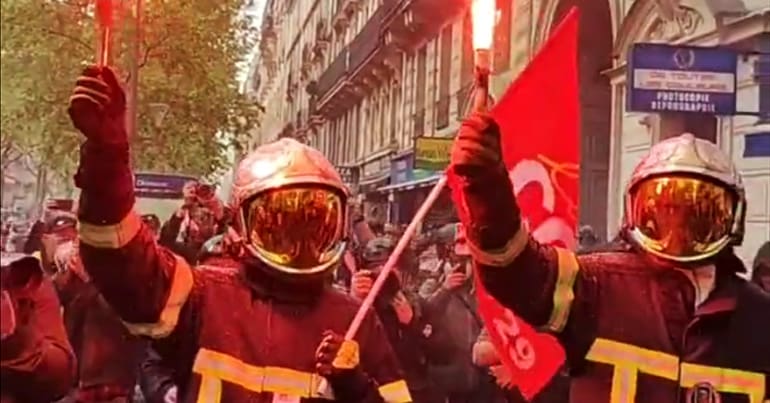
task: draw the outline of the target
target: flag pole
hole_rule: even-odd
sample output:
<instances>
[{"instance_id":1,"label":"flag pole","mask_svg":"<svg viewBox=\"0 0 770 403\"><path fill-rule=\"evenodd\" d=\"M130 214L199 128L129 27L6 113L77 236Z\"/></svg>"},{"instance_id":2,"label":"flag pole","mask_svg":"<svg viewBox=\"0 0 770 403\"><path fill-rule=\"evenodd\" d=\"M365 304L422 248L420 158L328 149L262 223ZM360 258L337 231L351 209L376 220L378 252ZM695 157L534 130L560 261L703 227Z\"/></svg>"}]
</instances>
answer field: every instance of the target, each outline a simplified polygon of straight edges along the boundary
<instances>
[{"instance_id":1,"label":"flag pole","mask_svg":"<svg viewBox=\"0 0 770 403\"><path fill-rule=\"evenodd\" d=\"M104 67L109 65L111 57L111 49L113 22L114 15L113 13L112 0L96 0L95 5L95 14L98 31L96 53L96 62L98 67Z\"/></svg>"},{"instance_id":2,"label":"flag pole","mask_svg":"<svg viewBox=\"0 0 770 403\"><path fill-rule=\"evenodd\" d=\"M473 112L486 111L488 104L488 86L490 71L491 49L492 45L496 10L495 5L495 0L474 0L471 11L473 22L473 41L475 53L475 67L473 99ZM365 298L345 334L345 340L352 340L357 333L364 319L389 275L394 269L395 265L416 231L418 226L423 220L447 184L447 175L442 175L432 189L410 222L387 261L375 280L370 291Z\"/></svg>"}]
</instances>

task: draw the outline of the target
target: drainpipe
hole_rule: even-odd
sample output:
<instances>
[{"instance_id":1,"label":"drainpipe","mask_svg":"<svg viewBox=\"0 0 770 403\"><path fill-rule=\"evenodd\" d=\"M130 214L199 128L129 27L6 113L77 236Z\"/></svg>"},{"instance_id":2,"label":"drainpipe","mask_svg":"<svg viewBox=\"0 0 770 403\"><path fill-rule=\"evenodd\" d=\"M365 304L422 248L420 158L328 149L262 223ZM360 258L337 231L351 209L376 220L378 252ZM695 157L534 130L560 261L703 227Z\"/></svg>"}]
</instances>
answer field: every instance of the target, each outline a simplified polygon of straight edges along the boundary
<instances>
[{"instance_id":1,"label":"drainpipe","mask_svg":"<svg viewBox=\"0 0 770 403\"><path fill-rule=\"evenodd\" d=\"M754 76L759 88L759 119L756 125L770 124L770 32L765 32L760 35L758 39L758 46L759 56L754 65Z\"/></svg>"}]
</instances>

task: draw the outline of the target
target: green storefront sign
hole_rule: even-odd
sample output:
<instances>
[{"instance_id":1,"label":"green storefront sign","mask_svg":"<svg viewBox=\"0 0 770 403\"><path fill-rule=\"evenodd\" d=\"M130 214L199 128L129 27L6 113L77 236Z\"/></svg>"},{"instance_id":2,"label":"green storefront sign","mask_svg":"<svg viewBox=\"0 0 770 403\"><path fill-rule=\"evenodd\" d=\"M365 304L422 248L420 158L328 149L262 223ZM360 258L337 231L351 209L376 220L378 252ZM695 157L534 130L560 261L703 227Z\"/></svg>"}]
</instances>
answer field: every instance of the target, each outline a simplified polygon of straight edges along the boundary
<instances>
[{"instance_id":1,"label":"green storefront sign","mask_svg":"<svg viewBox=\"0 0 770 403\"><path fill-rule=\"evenodd\" d=\"M442 171L448 166L450 159L450 153L454 138L424 137L420 137L416 139L414 154L414 170Z\"/></svg>"}]
</instances>

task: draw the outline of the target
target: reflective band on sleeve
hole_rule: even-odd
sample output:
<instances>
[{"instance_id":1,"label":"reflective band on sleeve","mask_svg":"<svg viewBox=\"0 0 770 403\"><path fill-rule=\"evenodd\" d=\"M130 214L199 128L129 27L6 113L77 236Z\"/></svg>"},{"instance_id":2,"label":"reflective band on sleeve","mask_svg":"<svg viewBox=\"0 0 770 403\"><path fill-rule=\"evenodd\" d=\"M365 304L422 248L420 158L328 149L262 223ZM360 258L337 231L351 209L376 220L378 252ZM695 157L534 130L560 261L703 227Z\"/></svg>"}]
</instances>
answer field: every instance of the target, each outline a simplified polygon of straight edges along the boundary
<instances>
[{"instance_id":1,"label":"reflective band on sleeve","mask_svg":"<svg viewBox=\"0 0 770 403\"><path fill-rule=\"evenodd\" d=\"M403 379L398 381L392 382L382 386L379 389L379 393L386 403L408 403L412 401L406 382Z\"/></svg>"},{"instance_id":2,"label":"reflective band on sleeve","mask_svg":"<svg viewBox=\"0 0 770 403\"><path fill-rule=\"evenodd\" d=\"M574 284L579 271L579 263L574 253L568 250L560 248L556 248L558 259L558 273L553 296L553 308L549 320L546 325L546 328L554 332L561 332L567 323L572 303L575 297L574 292Z\"/></svg>"},{"instance_id":3,"label":"reflective band on sleeve","mask_svg":"<svg viewBox=\"0 0 770 403\"><path fill-rule=\"evenodd\" d=\"M168 336L173 331L177 324L181 310L188 297L193 285L193 276L191 268L185 260L175 254L176 264L169 294L164 307L160 315L159 321L155 323L149 324L124 323L127 328L132 334L146 336L153 338L162 338Z\"/></svg>"},{"instance_id":4,"label":"reflective band on sleeve","mask_svg":"<svg viewBox=\"0 0 770 403\"><path fill-rule=\"evenodd\" d=\"M748 395L750 403L761 403L765 396L766 390L765 375L755 372L709 366L687 363L683 363L681 367L681 378L680 382L683 387L690 388L699 383L706 383L710 384L717 390L722 392Z\"/></svg>"},{"instance_id":5,"label":"reflective band on sleeve","mask_svg":"<svg viewBox=\"0 0 770 403\"><path fill-rule=\"evenodd\" d=\"M260 367L251 365L229 355L206 349L200 349L198 353L192 370L201 376L201 385L197 403L218 403L221 398L221 382L227 382L256 393L266 392L302 398L310 398L334 400L333 395L322 394L320 388L323 378L318 374L277 367Z\"/></svg>"},{"instance_id":6,"label":"reflective band on sleeve","mask_svg":"<svg viewBox=\"0 0 770 403\"><path fill-rule=\"evenodd\" d=\"M502 249L491 251L486 251L477 246L469 239L466 240L466 244L474 260L478 263L486 266L495 267L506 267L514 261L525 248L529 240L529 233L522 224L519 229Z\"/></svg>"},{"instance_id":7,"label":"reflective band on sleeve","mask_svg":"<svg viewBox=\"0 0 770 403\"><path fill-rule=\"evenodd\" d=\"M78 225L79 237L81 241L88 245L96 248L111 249L118 249L124 246L128 243L136 236L140 229L142 224L141 219L133 210L118 223L113 225L96 225L80 221Z\"/></svg>"}]
</instances>

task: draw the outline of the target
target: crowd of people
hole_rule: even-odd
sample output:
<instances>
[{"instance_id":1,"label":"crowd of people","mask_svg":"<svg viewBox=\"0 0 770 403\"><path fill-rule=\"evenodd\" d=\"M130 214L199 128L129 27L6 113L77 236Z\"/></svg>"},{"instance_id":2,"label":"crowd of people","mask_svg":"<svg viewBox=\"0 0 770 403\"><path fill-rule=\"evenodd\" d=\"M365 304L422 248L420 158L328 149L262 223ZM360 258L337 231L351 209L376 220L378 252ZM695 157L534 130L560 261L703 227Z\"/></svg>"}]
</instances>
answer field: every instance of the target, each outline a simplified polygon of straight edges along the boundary
<instances>
[{"instance_id":1,"label":"crowd of people","mask_svg":"<svg viewBox=\"0 0 770 403\"><path fill-rule=\"evenodd\" d=\"M261 146L243 159L236 172L231 199L224 203L214 195L214 186L194 182L185 187L183 205L165 221L135 210L128 144L122 124L126 98L111 70L89 67L78 80L69 111L75 127L86 137L75 182L81 190L78 206L48 206L39 220L31 225L21 251L15 244L3 255L2 402L177 402L304 402L311 401L452 403L524 402L484 326L475 299L476 274L495 298L533 324L557 334L569 355L564 368L535 400L544 403L607 401L603 394L624 403L606 374L587 364L585 359L615 365L611 358L596 358L598 349L625 344L607 339L641 337L612 321L631 320L624 304L600 304L600 298L627 292L645 302L655 282L685 289L700 285L693 271L654 269L633 273L645 253L683 265L717 256L709 268L731 266L730 290L748 290L744 299L721 299L747 305L752 318L769 298L756 287L732 278L743 267L721 239L740 239L740 226L719 226L731 231L702 249L688 249L687 237L679 236L672 243L645 241L681 230L655 218L655 198L645 199L653 210L628 219L617 238L604 243L589 226L579 228L577 254L537 244L526 233L511 193L507 174L500 170L499 146L483 139L494 138L495 124L477 115L464 124L453 153L449 174L461 221L427 228L410 243L374 300L373 311L363 318L354 338L343 337L401 235L394 225L377 230L348 199L349 194L332 165L316 150L288 138ZM673 313L682 307L682 317L665 316L660 322L672 335L686 332L686 319L696 314L708 297L684 296L668 289L660 294ZM765 368L767 345L747 333L743 346L760 356L733 351L747 371ZM752 281L767 290L770 285L770 243L764 244L754 263ZM719 378L707 377L682 387L700 388L696 393L717 393ZM638 391L645 396L669 396L670 387L645 385ZM745 393L767 400L764 378ZM699 204L688 220L712 216L715 210ZM587 270L564 281L565 261ZM675 188L666 205L677 216ZM711 307L721 313L733 308L720 305ZM736 223L736 217L722 217L724 222ZM698 341L712 330L703 328ZM693 143L686 135L677 141Z\"/></svg>"}]
</instances>

